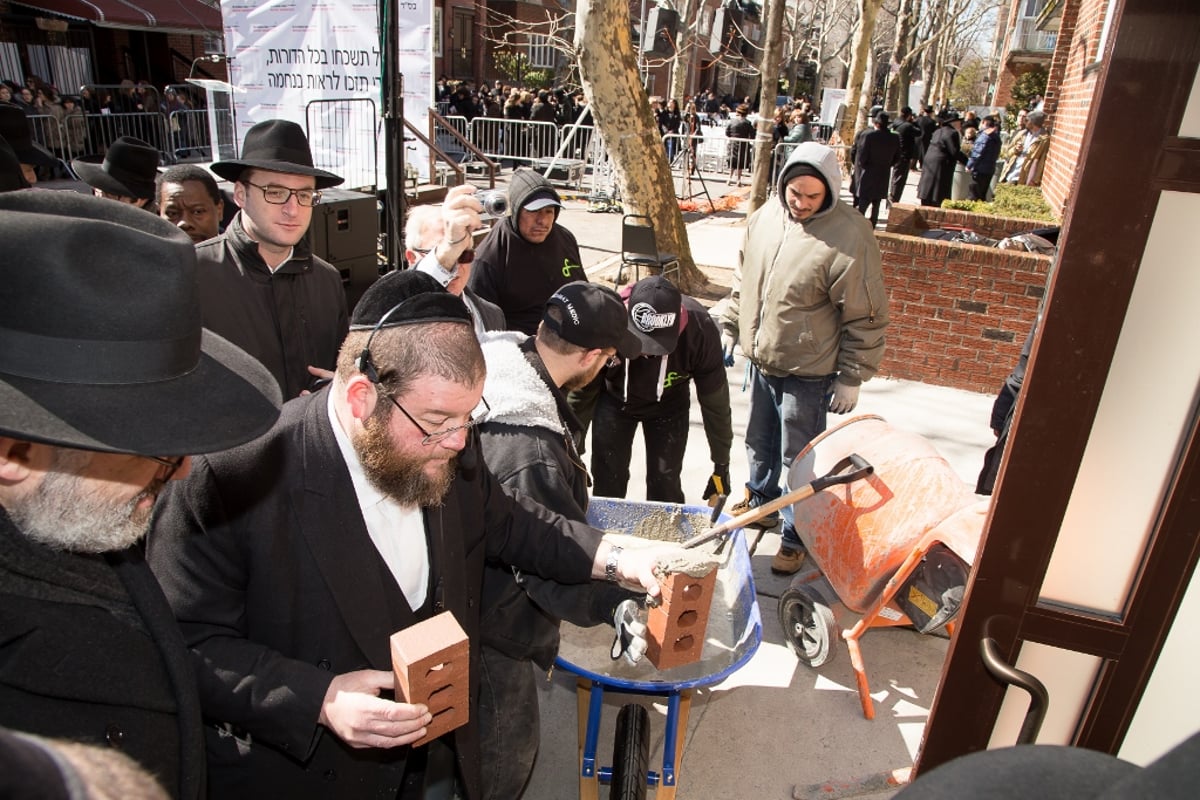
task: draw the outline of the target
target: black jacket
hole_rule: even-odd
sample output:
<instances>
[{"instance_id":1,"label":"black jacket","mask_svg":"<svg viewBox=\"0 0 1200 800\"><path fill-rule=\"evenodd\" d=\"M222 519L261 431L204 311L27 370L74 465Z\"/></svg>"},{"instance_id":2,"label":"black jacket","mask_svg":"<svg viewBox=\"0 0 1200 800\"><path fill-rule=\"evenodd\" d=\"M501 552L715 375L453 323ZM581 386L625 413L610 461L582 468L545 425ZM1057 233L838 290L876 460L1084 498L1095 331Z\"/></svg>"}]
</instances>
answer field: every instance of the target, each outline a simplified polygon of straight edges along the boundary
<instances>
[{"instance_id":1,"label":"black jacket","mask_svg":"<svg viewBox=\"0 0 1200 800\"><path fill-rule=\"evenodd\" d=\"M54 551L30 541L0 508L0 725L39 735L117 748L156 776L173 798L204 798L205 765L199 700L186 646L164 596L137 547L122 552L95 556Z\"/></svg>"},{"instance_id":2,"label":"black jacket","mask_svg":"<svg viewBox=\"0 0 1200 800\"><path fill-rule=\"evenodd\" d=\"M955 167L957 163L967 164L968 156L962 152L959 133L950 125L941 125L934 134L922 161L922 173L918 186L918 197L923 201L931 201L936 205L951 197Z\"/></svg>"},{"instance_id":3,"label":"black jacket","mask_svg":"<svg viewBox=\"0 0 1200 800\"><path fill-rule=\"evenodd\" d=\"M323 698L334 675L362 669L392 670L389 636L418 620L366 531L353 486L329 422L327 390L286 403L277 426L258 440L220 454L195 458L189 479L173 483L162 499L149 542L149 558L193 651L206 725L210 782L213 797L396 797L410 748L354 749L317 723ZM588 580L600 533L509 496L481 463L470 476L457 475L442 506L423 509L430 548L432 611L450 610L471 639L471 697L477 693L480 599L485 559L495 559L576 584ZM478 733L472 721L443 738L454 747L468 800L480 797ZM468 441L478 463L478 442Z\"/></svg>"},{"instance_id":4,"label":"black jacket","mask_svg":"<svg viewBox=\"0 0 1200 800\"><path fill-rule=\"evenodd\" d=\"M295 246L293 257L272 274L258 252L257 245L245 232L240 211L222 235L197 245L199 294L204 326L247 351L266 366L278 382L285 400L298 396L314 379L306 369L310 365L332 370L336 364L337 352L349 328L345 291L339 271L326 262L312 255L305 240Z\"/></svg>"},{"instance_id":5,"label":"black jacket","mask_svg":"<svg viewBox=\"0 0 1200 800\"><path fill-rule=\"evenodd\" d=\"M914 123L907 121L900 121L893 126L893 130L900 139L900 147L899 156L901 160L911 160L917 157L920 145L921 132Z\"/></svg>"},{"instance_id":6,"label":"black jacket","mask_svg":"<svg viewBox=\"0 0 1200 800\"><path fill-rule=\"evenodd\" d=\"M511 332L485 336L482 343L489 374L484 393L492 410L480 428L480 440L487 467L510 493L528 498L568 518L585 522L590 480L576 444L584 431L535 350L534 339ZM544 669L550 668L559 646L559 620L564 619L584 627L610 622L616 605L631 594L611 584L596 581L577 585L563 585L499 565L489 565L484 576L482 627L484 644L511 658L533 660Z\"/></svg>"},{"instance_id":7,"label":"black jacket","mask_svg":"<svg viewBox=\"0 0 1200 800\"><path fill-rule=\"evenodd\" d=\"M533 336L543 316L546 301L558 288L572 281L587 280L577 242L573 234L557 223L543 242L534 245L520 236L517 225L517 216L521 207L536 190L553 190L549 182L533 170L521 169L513 173L509 190L509 215L494 225L477 250L468 286L475 294L499 306L504 313L508 328Z\"/></svg>"},{"instance_id":8,"label":"black jacket","mask_svg":"<svg viewBox=\"0 0 1200 800\"><path fill-rule=\"evenodd\" d=\"M857 150L854 163L857 197L873 200L886 198L890 185L891 166L897 162L900 150L900 140L898 136L886 129L877 128L866 132L857 142Z\"/></svg>"}]
</instances>

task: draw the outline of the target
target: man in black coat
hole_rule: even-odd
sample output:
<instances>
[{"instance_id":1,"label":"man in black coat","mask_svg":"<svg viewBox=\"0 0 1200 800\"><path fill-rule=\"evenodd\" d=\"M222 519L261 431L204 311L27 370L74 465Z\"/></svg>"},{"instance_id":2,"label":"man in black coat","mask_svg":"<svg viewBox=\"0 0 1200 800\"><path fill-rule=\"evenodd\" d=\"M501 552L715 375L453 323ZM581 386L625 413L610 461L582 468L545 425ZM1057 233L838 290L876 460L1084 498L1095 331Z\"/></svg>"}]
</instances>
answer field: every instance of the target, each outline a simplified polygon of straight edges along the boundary
<instances>
[{"instance_id":1,"label":"man in black coat","mask_svg":"<svg viewBox=\"0 0 1200 800\"><path fill-rule=\"evenodd\" d=\"M900 149L898 161L893 165L890 200L893 204L901 201L903 192L906 186L908 177L920 148L920 140L921 132L913 122L914 118L911 108L906 106L900 110L900 120L892 127L900 141Z\"/></svg>"},{"instance_id":2,"label":"man in black coat","mask_svg":"<svg viewBox=\"0 0 1200 800\"><path fill-rule=\"evenodd\" d=\"M121 751L155 776L174 798L205 798L205 764L196 681L181 633L138 545L148 527L154 501L167 483L188 473L190 455L238 445L266 431L278 416L280 394L269 372L246 353L201 328L196 286L196 255L190 238L169 223L130 205L101 201L71 192L11 192L0 195L0 236L7 244L0 263L0 457L0 726Z\"/></svg>"},{"instance_id":3,"label":"man in black coat","mask_svg":"<svg viewBox=\"0 0 1200 800\"><path fill-rule=\"evenodd\" d=\"M250 444L196 461L191 477L168 493L149 540L148 556L194 654L206 729L212 797L450 797L454 790L466 800L481 798L478 735L474 711L465 725L415 748L432 720L428 705L395 701L390 635L448 610L469 637L469 702L478 698L481 591L485 560L506 563L568 584L604 577L657 593L655 548L621 550L598 531L506 494L481 458L473 426L486 412L483 357L464 303L423 272L407 270L388 274L372 285L360 299L330 387L287 403L276 427Z\"/></svg>"},{"instance_id":4,"label":"man in black coat","mask_svg":"<svg viewBox=\"0 0 1200 800\"><path fill-rule=\"evenodd\" d=\"M943 201L951 197L955 169L957 163L966 164L969 158L962 151L959 131L962 119L954 112L949 112L942 117L941 125L935 132L924 157L922 174L918 187L918 195L923 206L939 207Z\"/></svg>"},{"instance_id":5,"label":"man in black coat","mask_svg":"<svg viewBox=\"0 0 1200 800\"><path fill-rule=\"evenodd\" d=\"M857 188L855 207L866 216L869 208L872 226L877 226L880 203L888 196L890 172L900 157L900 138L888 129L889 117L886 112L879 112L874 119L874 130L868 132L859 139L854 166Z\"/></svg>"},{"instance_id":6,"label":"man in black coat","mask_svg":"<svg viewBox=\"0 0 1200 800\"><path fill-rule=\"evenodd\" d=\"M919 145L917 156L919 164L923 164L924 158L929 147L934 133L938 127L938 123L934 115L932 106L926 105L914 122L920 132Z\"/></svg>"}]
</instances>

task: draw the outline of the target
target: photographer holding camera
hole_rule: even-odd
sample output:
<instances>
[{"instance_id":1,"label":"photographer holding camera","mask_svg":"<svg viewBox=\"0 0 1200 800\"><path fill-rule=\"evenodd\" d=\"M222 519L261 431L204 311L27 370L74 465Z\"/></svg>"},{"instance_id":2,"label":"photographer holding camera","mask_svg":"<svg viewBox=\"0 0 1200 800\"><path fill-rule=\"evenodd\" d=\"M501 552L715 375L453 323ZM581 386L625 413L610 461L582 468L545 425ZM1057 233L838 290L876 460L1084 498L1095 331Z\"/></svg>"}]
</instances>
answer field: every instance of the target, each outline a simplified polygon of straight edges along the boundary
<instances>
[{"instance_id":1,"label":"photographer holding camera","mask_svg":"<svg viewBox=\"0 0 1200 800\"><path fill-rule=\"evenodd\" d=\"M473 233L481 227L481 209L493 216L503 215L507 208L507 201L502 192L483 192L476 194L473 186L463 185L450 189L442 206L416 206L409 210L405 228L405 256L409 266L432 276L451 293L461 297L471 312L477 336L486 331L506 329L505 315L497 305L479 297L467 287L475 254L473 247Z\"/></svg>"},{"instance_id":2,"label":"photographer holding camera","mask_svg":"<svg viewBox=\"0 0 1200 800\"><path fill-rule=\"evenodd\" d=\"M468 285L478 296L498 305L506 316L508 329L535 336L549 297L562 286L573 281L586 280L578 245L573 234L557 222L562 206L561 198L545 178L532 169L518 169L513 173L508 192L508 215L494 225L478 249ZM456 232L448 229L448 236Z\"/></svg>"}]
</instances>

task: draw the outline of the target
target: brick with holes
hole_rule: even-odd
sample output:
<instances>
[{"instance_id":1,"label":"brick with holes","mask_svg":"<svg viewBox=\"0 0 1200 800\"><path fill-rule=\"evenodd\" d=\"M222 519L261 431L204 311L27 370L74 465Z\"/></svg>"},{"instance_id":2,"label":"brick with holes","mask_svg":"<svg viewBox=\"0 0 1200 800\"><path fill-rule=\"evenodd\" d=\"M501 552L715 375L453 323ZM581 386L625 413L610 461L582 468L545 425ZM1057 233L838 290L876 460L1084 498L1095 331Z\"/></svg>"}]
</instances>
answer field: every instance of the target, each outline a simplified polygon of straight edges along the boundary
<instances>
[{"instance_id":1,"label":"brick with holes","mask_svg":"<svg viewBox=\"0 0 1200 800\"><path fill-rule=\"evenodd\" d=\"M718 571L711 565L704 575L696 575L683 571L673 572L659 577L661 592L660 605L648 609L647 626L648 631L647 656L657 669L662 670L695 662L701 657Z\"/></svg>"},{"instance_id":2,"label":"brick with holes","mask_svg":"<svg viewBox=\"0 0 1200 800\"><path fill-rule=\"evenodd\" d=\"M390 639L397 699L407 703L427 705L433 718L424 737L412 744L419 747L465 724L469 717L469 645L467 636L451 612L447 611L393 634Z\"/></svg>"}]
</instances>

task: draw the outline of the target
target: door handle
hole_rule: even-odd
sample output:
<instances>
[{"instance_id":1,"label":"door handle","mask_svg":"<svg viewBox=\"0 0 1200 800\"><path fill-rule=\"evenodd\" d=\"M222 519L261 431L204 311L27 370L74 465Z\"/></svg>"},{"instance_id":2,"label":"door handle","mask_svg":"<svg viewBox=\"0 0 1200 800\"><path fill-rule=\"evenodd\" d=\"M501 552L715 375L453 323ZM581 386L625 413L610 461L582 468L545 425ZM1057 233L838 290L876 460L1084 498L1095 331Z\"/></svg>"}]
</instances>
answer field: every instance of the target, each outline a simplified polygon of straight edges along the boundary
<instances>
[{"instance_id":1,"label":"door handle","mask_svg":"<svg viewBox=\"0 0 1200 800\"><path fill-rule=\"evenodd\" d=\"M983 663L991 675L1002 683L1022 689L1030 696L1029 705L1017 739L1017 744L1032 744L1036 738L1045 717L1049 704L1048 692L1044 684L1032 674L1016 669L1002 659L998 643L991 637L983 637L980 642L980 652Z\"/></svg>"}]
</instances>

